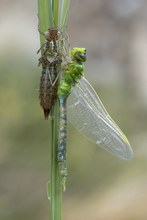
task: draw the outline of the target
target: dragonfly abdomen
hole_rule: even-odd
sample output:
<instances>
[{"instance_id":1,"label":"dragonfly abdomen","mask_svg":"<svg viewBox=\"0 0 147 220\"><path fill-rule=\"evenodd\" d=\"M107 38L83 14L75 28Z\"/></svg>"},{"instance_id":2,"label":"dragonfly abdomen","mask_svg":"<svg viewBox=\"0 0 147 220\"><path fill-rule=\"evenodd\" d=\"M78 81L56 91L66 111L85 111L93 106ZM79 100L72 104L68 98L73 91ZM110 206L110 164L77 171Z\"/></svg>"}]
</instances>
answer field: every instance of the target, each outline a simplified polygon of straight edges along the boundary
<instances>
[{"instance_id":1,"label":"dragonfly abdomen","mask_svg":"<svg viewBox=\"0 0 147 220\"><path fill-rule=\"evenodd\" d=\"M66 153L66 147L67 131L67 118L66 103L66 99L62 98L59 99L60 105L60 117L59 132L58 149L57 156L59 167L59 171L61 176L62 186L63 184L63 189L65 189L65 184L67 176L67 170Z\"/></svg>"}]
</instances>

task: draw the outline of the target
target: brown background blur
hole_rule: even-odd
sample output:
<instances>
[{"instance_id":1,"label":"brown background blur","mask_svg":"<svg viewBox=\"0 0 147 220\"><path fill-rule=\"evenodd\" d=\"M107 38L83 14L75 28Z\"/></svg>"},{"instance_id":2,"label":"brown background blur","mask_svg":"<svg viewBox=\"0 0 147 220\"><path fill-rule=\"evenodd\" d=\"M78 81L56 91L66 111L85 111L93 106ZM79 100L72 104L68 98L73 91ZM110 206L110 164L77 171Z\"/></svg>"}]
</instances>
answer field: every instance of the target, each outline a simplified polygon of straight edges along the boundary
<instances>
[{"instance_id":1,"label":"brown background blur","mask_svg":"<svg viewBox=\"0 0 147 220\"><path fill-rule=\"evenodd\" d=\"M70 38L71 47L75 46L86 47L88 52L88 58L86 66L86 77L94 87L112 117L122 129L129 139L134 151L134 159L128 162L119 160L85 139L69 124L68 129L68 160L69 172L67 190L64 194L63 201L64 220L134 220L147 220L147 116L147 1L139 0L71 0L69 15L68 30ZM20 1L0 0L0 7L0 220L44 220L49 219L49 204L46 194L46 183L49 178L50 128L50 123L44 120L42 111L39 105L38 96L38 88L41 69L37 67L39 56L35 53L39 48L39 36L37 30L37 1Z\"/></svg>"}]
</instances>

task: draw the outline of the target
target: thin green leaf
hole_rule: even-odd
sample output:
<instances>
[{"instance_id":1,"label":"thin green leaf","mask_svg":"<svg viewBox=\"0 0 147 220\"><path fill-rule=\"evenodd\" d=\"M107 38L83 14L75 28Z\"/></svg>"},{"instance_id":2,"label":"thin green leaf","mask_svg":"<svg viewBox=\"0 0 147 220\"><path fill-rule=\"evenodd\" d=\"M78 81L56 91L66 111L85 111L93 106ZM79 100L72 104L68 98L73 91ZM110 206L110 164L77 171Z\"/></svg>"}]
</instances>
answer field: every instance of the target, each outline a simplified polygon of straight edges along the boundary
<instances>
[{"instance_id":1,"label":"thin green leaf","mask_svg":"<svg viewBox=\"0 0 147 220\"><path fill-rule=\"evenodd\" d=\"M59 114L59 105L58 101L55 105L51 115L51 138L52 136L51 143L51 147L50 162L51 160L50 171L51 179L49 183L47 185L47 193L48 197L50 200L50 220L61 220L62 204L62 190L61 177L59 172L59 168L57 160L57 154L58 136ZM46 31L50 28L57 26L58 27L63 28L66 22L67 14L67 12L69 5L70 0L38 0L38 13L39 23L38 27L40 32L40 42L41 46L44 44L45 38L42 33Z\"/></svg>"},{"instance_id":2,"label":"thin green leaf","mask_svg":"<svg viewBox=\"0 0 147 220\"><path fill-rule=\"evenodd\" d=\"M48 28L53 27L54 20L53 17L52 8L52 4L50 0L38 0L38 30L39 28L40 32L43 32L44 33ZM43 35L41 33L40 35L40 41L42 46L44 42L44 40L45 40Z\"/></svg>"},{"instance_id":3,"label":"thin green leaf","mask_svg":"<svg viewBox=\"0 0 147 220\"><path fill-rule=\"evenodd\" d=\"M51 128L52 132L51 153L50 157L51 165L50 171L51 175L51 179L50 182L47 187L47 193L49 199L50 197L50 220L61 220L62 204L62 189L61 180L59 172L59 169L57 161L57 155L58 135L59 114L59 107L57 102L52 112ZM59 2L54 0L55 1L49 0L38 0L38 13L39 23L38 28L40 32L40 41L41 47L44 43L45 39L42 33L44 33L48 29L55 26L54 25L55 21L58 26L58 18Z\"/></svg>"},{"instance_id":4,"label":"thin green leaf","mask_svg":"<svg viewBox=\"0 0 147 220\"><path fill-rule=\"evenodd\" d=\"M59 10L59 0L54 0L53 12L54 16L54 25L57 26L58 26L58 22L59 12L58 14Z\"/></svg>"},{"instance_id":5,"label":"thin green leaf","mask_svg":"<svg viewBox=\"0 0 147 220\"><path fill-rule=\"evenodd\" d=\"M68 10L69 8L70 0L63 0L62 2L61 0L60 9L60 24L59 22L60 26L60 27L64 28L62 29L66 28L66 23Z\"/></svg>"}]
</instances>

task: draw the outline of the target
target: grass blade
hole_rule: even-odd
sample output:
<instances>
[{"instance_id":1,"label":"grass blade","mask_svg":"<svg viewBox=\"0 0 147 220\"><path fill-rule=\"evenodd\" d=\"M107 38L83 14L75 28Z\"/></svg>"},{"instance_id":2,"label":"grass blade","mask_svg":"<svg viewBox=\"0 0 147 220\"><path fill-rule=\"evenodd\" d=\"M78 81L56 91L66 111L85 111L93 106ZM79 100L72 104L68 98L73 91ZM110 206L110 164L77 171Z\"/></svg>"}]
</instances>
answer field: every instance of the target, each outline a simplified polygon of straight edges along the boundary
<instances>
[{"instance_id":1,"label":"grass blade","mask_svg":"<svg viewBox=\"0 0 147 220\"><path fill-rule=\"evenodd\" d=\"M62 212L62 189L61 178L59 172L59 168L57 160L57 155L58 137L59 115L59 105L57 101L51 114L51 149L50 160L51 162L50 167L51 179L49 183L47 185L48 197L50 200L50 220L61 220ZM39 23L38 27L40 31L44 33L47 30L52 27L54 27L65 28L65 26L69 4L70 0L38 0L38 15ZM44 36L40 33L40 42L41 46L44 44L45 40Z\"/></svg>"},{"instance_id":2,"label":"grass blade","mask_svg":"<svg viewBox=\"0 0 147 220\"><path fill-rule=\"evenodd\" d=\"M64 28L62 29L66 28L67 15L69 7L70 1L71 0L63 0L65 1L61 1L60 8L60 16L59 23L60 27Z\"/></svg>"}]
</instances>

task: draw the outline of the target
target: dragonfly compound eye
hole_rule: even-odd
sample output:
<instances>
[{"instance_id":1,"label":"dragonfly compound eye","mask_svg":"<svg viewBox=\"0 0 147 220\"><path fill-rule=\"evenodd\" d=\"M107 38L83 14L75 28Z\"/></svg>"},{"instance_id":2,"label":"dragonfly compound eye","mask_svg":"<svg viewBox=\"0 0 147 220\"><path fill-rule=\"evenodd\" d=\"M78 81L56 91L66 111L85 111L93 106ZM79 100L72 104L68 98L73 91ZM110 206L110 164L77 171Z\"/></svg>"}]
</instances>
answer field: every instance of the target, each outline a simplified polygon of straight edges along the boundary
<instances>
[{"instance_id":1,"label":"dragonfly compound eye","mask_svg":"<svg viewBox=\"0 0 147 220\"><path fill-rule=\"evenodd\" d=\"M85 53L78 52L75 54L75 58L77 61L84 62L86 61L86 53L84 52Z\"/></svg>"}]
</instances>

